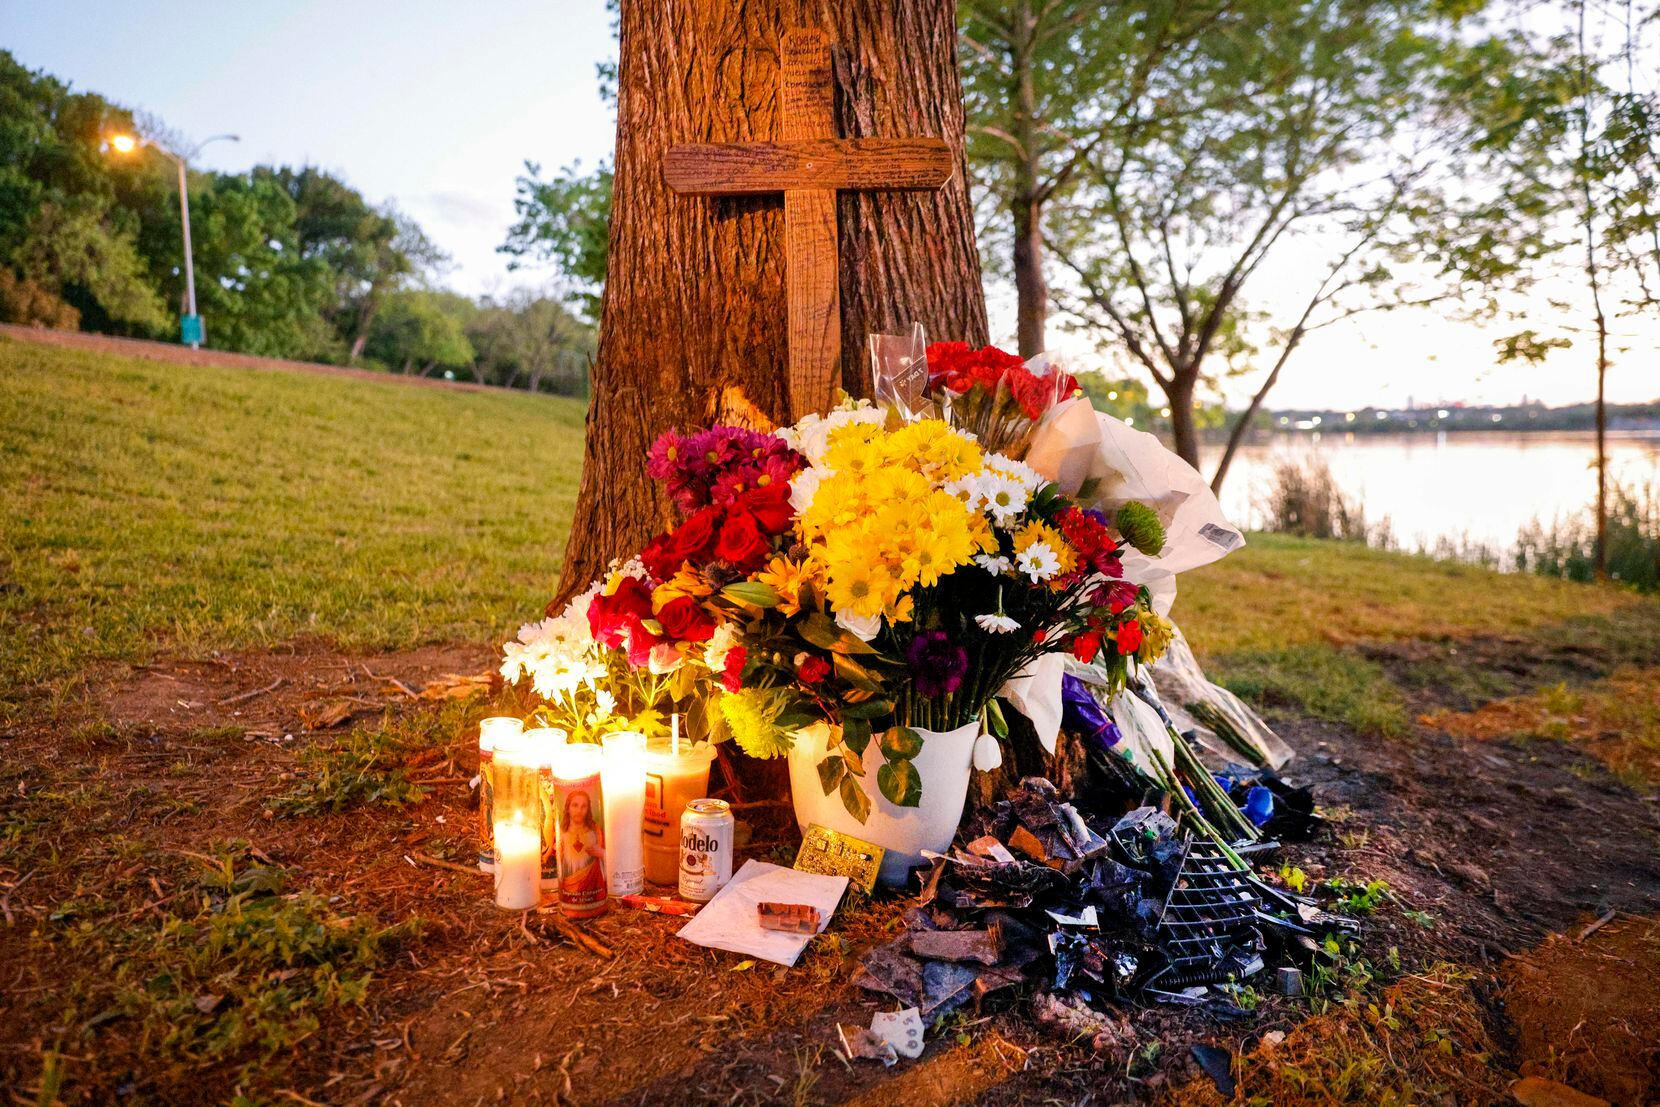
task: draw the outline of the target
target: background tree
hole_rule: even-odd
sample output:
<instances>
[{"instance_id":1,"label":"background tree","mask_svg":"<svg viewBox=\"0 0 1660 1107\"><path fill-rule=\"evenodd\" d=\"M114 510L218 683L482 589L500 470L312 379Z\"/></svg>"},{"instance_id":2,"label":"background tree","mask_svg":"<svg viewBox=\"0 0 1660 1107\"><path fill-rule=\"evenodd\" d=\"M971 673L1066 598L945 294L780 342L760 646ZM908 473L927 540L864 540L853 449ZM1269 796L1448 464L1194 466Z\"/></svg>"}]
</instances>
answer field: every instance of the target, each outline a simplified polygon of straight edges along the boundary
<instances>
[{"instance_id":1,"label":"background tree","mask_svg":"<svg viewBox=\"0 0 1660 1107\"><path fill-rule=\"evenodd\" d=\"M593 355L593 330L567 307L562 296L526 289L498 298L486 298L465 329L477 353L481 379L491 383L574 396L589 395L588 369Z\"/></svg>"},{"instance_id":2,"label":"background tree","mask_svg":"<svg viewBox=\"0 0 1660 1107\"><path fill-rule=\"evenodd\" d=\"M1502 183L1507 202L1530 229L1538 245L1530 260L1536 279L1550 287L1573 290L1554 297L1555 315L1529 311L1527 328L1495 342L1501 361L1541 362L1585 335L1594 340L1596 473L1593 573L1600 580L1608 576L1608 481L1606 380L1620 346L1617 322L1621 316L1660 312L1660 207L1656 206L1655 170L1660 169L1660 93L1654 86L1660 55L1644 34L1660 19L1660 6L1608 8L1581 0L1572 0L1560 8L1537 11L1511 35L1511 53L1523 63L1514 66L1507 81L1487 89L1480 103L1490 127L1482 141L1509 170Z\"/></svg>"},{"instance_id":3,"label":"background tree","mask_svg":"<svg viewBox=\"0 0 1660 1107\"><path fill-rule=\"evenodd\" d=\"M586 585L619 551L638 546L667 519L668 504L644 474L641 458L662 429L737 418L782 418L786 412L782 205L779 198L699 199L673 195L663 179L662 154L675 142L758 141L777 137L778 43L790 27L821 25L838 44L835 62L837 123L842 136L935 134L956 145L962 142L961 91L956 72L954 5L947 0L901 4L859 0L826 6L801 0L770 0L735 9L698 0L641 0L621 8L614 199L583 474L560 587L567 593ZM934 335L984 342L987 331L967 188L960 175L940 193L843 193L839 202L844 386L862 392L868 376L864 337L920 321Z\"/></svg>"},{"instance_id":4,"label":"background tree","mask_svg":"<svg viewBox=\"0 0 1660 1107\"><path fill-rule=\"evenodd\" d=\"M376 319L365 349L369 356L399 373L429 376L437 372L465 372L475 379L479 379L472 369L477 354L467 335L467 326L477 309L471 300L458 294L421 289L408 289L389 294Z\"/></svg>"},{"instance_id":5,"label":"background tree","mask_svg":"<svg viewBox=\"0 0 1660 1107\"><path fill-rule=\"evenodd\" d=\"M603 163L591 173L583 174L579 161L561 170L558 176L543 180L539 164L526 162L526 174L517 178L515 204L517 218L500 250L516 259L509 268L518 268L527 263L553 263L574 287L572 296L589 322L598 321L601 289L606 276L607 252L614 182L613 172Z\"/></svg>"},{"instance_id":6,"label":"background tree","mask_svg":"<svg viewBox=\"0 0 1660 1107\"><path fill-rule=\"evenodd\" d=\"M1249 5L1172 3L1067 13L1065 4L974 4L973 11L1072 19L1037 56L1036 85L1068 89L1067 58L1096 57L1105 71L1092 95L1036 97L1036 140L1040 158L1044 245L1057 264L1051 298L1123 365L1145 372L1165 394L1175 448L1197 465L1200 390L1267 357L1242 430L1306 335L1358 312L1426 302L1464 291L1514 267L1511 246L1463 195L1456 152L1464 132L1451 79L1469 33L1456 9L1430 0L1366 0L1320 5L1264 0ZM1315 262L1299 294L1281 319L1269 318L1246 298L1266 260L1294 241ZM988 177L1018 205L1023 143L1020 134L983 133ZM992 105L997 84L1019 73L1006 42L968 83L983 92L970 103ZM1019 42L1019 23L985 18L989 33ZM1219 487L1238 441L1236 435L1212 481ZM1485 253L1467 246L1489 235ZM1123 25L1103 33L1096 22ZM1034 341L1023 324L1023 348Z\"/></svg>"},{"instance_id":7,"label":"background tree","mask_svg":"<svg viewBox=\"0 0 1660 1107\"><path fill-rule=\"evenodd\" d=\"M1018 349L1027 358L1045 349L1050 296L1045 269L1046 217L1052 205L1064 204L1096 149L1164 112L1175 91L1168 83L1184 79L1184 61L1229 9L1228 0L1125 0L1104 4L1090 0L965 0L960 9L961 50L971 165L976 169L991 271L1011 278L1016 290ZM1221 92L1229 100L1250 95L1255 75L1241 72L1242 86Z\"/></svg>"}]
</instances>

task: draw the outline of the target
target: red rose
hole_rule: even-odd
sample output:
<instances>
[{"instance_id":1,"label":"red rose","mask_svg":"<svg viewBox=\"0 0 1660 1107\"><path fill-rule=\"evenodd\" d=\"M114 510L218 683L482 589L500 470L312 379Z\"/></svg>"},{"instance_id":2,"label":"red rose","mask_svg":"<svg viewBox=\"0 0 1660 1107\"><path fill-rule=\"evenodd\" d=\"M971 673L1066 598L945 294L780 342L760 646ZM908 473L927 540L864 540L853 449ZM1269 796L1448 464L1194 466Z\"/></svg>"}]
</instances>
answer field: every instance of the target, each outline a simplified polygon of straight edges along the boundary
<instances>
[{"instance_id":1,"label":"red rose","mask_svg":"<svg viewBox=\"0 0 1660 1107\"><path fill-rule=\"evenodd\" d=\"M1125 655L1134 653L1141 645L1143 637L1141 625L1138 620L1130 620L1119 626L1116 633L1116 644L1119 653Z\"/></svg>"},{"instance_id":2,"label":"red rose","mask_svg":"<svg viewBox=\"0 0 1660 1107\"><path fill-rule=\"evenodd\" d=\"M741 512L733 512L722 527L714 549L715 556L731 564L742 571L749 572L759 568L772 552L772 543L769 537L762 532L753 515Z\"/></svg>"},{"instance_id":3,"label":"red rose","mask_svg":"<svg viewBox=\"0 0 1660 1107\"><path fill-rule=\"evenodd\" d=\"M1078 635L1073 639L1072 648L1073 655L1078 661L1086 664L1092 661L1100 649L1101 641L1101 633L1091 630Z\"/></svg>"},{"instance_id":4,"label":"red rose","mask_svg":"<svg viewBox=\"0 0 1660 1107\"><path fill-rule=\"evenodd\" d=\"M664 630L666 637L680 641L703 642L712 637L715 627L714 620L697 601L687 596L679 596L666 603L657 613L657 618Z\"/></svg>"},{"instance_id":5,"label":"red rose","mask_svg":"<svg viewBox=\"0 0 1660 1107\"><path fill-rule=\"evenodd\" d=\"M748 513L752 515L760 529L769 535L780 535L790 530L796 513L789 503L790 487L786 482L776 481L770 484L750 489L737 497L733 506L735 511Z\"/></svg>"},{"instance_id":6,"label":"red rose","mask_svg":"<svg viewBox=\"0 0 1660 1107\"><path fill-rule=\"evenodd\" d=\"M673 549L673 535L667 531L653 537L640 552L640 559L654 579L661 581L674 576L686 560Z\"/></svg>"},{"instance_id":7,"label":"red rose","mask_svg":"<svg viewBox=\"0 0 1660 1107\"><path fill-rule=\"evenodd\" d=\"M822 682L831 672L831 664L820 656L807 656L800 664L797 671L798 678L805 684L814 685Z\"/></svg>"},{"instance_id":8,"label":"red rose","mask_svg":"<svg viewBox=\"0 0 1660 1107\"><path fill-rule=\"evenodd\" d=\"M671 535L670 547L682 560L696 563L709 559L722 513L718 508L706 507L689 516Z\"/></svg>"},{"instance_id":9,"label":"red rose","mask_svg":"<svg viewBox=\"0 0 1660 1107\"><path fill-rule=\"evenodd\" d=\"M741 674L747 659L747 651L743 645L735 645L726 654L721 675L722 686L728 692L735 693L741 689Z\"/></svg>"},{"instance_id":10,"label":"red rose","mask_svg":"<svg viewBox=\"0 0 1660 1107\"><path fill-rule=\"evenodd\" d=\"M640 621L650 617L652 613L650 592L643 581L634 577L624 577L613 594L596 596L589 607L588 616L590 630L594 637L608 647L615 648L621 645L626 632L640 632Z\"/></svg>"}]
</instances>

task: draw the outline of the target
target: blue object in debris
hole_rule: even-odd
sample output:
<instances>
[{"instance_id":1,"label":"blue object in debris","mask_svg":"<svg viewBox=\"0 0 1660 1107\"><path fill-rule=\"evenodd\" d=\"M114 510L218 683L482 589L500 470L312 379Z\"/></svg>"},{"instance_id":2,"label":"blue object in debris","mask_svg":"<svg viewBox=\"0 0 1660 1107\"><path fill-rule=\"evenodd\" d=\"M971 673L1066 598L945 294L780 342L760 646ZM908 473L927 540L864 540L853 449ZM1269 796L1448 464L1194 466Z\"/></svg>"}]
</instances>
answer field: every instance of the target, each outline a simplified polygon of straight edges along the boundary
<instances>
[{"instance_id":1,"label":"blue object in debris","mask_svg":"<svg viewBox=\"0 0 1660 1107\"><path fill-rule=\"evenodd\" d=\"M1250 788L1241 809L1254 826L1260 827L1267 823L1273 815L1274 807L1274 798L1272 792L1266 787L1258 785Z\"/></svg>"}]
</instances>

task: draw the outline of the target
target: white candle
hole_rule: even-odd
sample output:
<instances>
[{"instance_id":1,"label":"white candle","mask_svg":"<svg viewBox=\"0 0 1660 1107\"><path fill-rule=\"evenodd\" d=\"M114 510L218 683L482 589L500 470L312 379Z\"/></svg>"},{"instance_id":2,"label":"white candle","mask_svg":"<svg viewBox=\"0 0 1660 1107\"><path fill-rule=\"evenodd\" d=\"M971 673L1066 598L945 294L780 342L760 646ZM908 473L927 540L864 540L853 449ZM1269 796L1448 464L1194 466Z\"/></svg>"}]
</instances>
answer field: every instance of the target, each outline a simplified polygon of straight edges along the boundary
<instances>
[{"instance_id":1,"label":"white candle","mask_svg":"<svg viewBox=\"0 0 1660 1107\"><path fill-rule=\"evenodd\" d=\"M502 820L494 823L495 877L496 904L504 909L523 910L535 907L540 903L541 835L539 827Z\"/></svg>"},{"instance_id":2,"label":"white candle","mask_svg":"<svg viewBox=\"0 0 1660 1107\"><path fill-rule=\"evenodd\" d=\"M523 722L518 718L502 716L486 718L480 721L478 738L479 774L475 779L479 790L479 838L478 867L485 872L493 872L494 785L491 773L495 747L498 741L510 743L518 738L523 730Z\"/></svg>"},{"instance_id":3,"label":"white candle","mask_svg":"<svg viewBox=\"0 0 1660 1107\"><path fill-rule=\"evenodd\" d=\"M646 786L645 761L645 736L637 732L620 732L605 736L602 742L601 774L604 808L604 835L607 849L605 865L610 896L618 896L644 892L645 868L642 837Z\"/></svg>"}]
</instances>

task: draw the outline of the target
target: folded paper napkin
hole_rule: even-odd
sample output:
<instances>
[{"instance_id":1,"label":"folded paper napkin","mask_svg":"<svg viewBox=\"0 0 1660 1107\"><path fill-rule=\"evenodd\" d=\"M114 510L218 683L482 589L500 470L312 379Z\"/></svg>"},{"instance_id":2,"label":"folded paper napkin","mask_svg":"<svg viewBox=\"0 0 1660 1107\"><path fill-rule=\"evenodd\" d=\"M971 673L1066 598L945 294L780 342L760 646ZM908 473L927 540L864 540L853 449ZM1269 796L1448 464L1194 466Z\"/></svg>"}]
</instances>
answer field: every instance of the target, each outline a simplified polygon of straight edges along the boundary
<instances>
[{"instance_id":1,"label":"folded paper napkin","mask_svg":"<svg viewBox=\"0 0 1660 1107\"><path fill-rule=\"evenodd\" d=\"M763 902L801 904L817 908L821 917L820 932L827 925L849 883L847 877L808 873L750 859L700 912L677 933L679 937L708 948L722 949L793 967L813 935L766 930L759 925L757 905Z\"/></svg>"}]
</instances>

